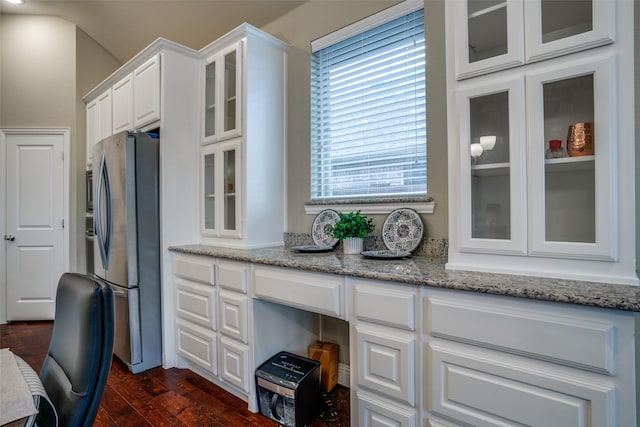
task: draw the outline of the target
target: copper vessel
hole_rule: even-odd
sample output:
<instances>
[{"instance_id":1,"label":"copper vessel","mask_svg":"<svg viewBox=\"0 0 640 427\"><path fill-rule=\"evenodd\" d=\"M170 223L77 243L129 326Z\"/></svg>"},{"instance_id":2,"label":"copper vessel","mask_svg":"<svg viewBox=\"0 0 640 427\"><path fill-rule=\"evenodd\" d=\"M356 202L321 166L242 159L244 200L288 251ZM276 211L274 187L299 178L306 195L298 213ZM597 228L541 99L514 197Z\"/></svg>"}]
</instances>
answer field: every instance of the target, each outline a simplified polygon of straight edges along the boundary
<instances>
[{"instance_id":1,"label":"copper vessel","mask_svg":"<svg viewBox=\"0 0 640 427\"><path fill-rule=\"evenodd\" d=\"M569 126L567 141L567 152L570 157L592 155L594 154L594 124L591 122L587 122L583 123L576 123Z\"/></svg>"}]
</instances>

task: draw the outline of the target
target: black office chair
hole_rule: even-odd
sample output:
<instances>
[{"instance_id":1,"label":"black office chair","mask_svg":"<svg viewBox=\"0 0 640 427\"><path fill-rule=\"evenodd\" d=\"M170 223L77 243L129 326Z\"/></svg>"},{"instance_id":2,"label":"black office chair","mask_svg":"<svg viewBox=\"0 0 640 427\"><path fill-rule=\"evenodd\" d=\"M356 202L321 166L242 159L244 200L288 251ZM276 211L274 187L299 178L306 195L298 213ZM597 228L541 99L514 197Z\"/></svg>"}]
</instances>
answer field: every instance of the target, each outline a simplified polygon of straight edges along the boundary
<instances>
[{"instance_id":1,"label":"black office chair","mask_svg":"<svg viewBox=\"0 0 640 427\"><path fill-rule=\"evenodd\" d=\"M100 280L84 275L72 273L64 273L59 281L56 296L55 314L53 332L48 351L39 375L45 389L57 413L59 427L92 426L100 405L111 366L114 340L114 297L111 288ZM41 410L36 418L36 424L41 427L55 425L55 414L45 408Z\"/></svg>"}]
</instances>

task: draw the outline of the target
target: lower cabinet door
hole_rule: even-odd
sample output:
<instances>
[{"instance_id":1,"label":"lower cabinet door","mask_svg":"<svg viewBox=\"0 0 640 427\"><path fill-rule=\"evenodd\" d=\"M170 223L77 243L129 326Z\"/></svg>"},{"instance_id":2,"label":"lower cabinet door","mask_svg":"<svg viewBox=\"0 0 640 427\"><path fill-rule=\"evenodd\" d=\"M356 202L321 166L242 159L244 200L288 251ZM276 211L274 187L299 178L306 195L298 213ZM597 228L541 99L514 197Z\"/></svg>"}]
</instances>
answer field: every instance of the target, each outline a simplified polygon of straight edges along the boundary
<instances>
[{"instance_id":1,"label":"lower cabinet door","mask_svg":"<svg viewBox=\"0 0 640 427\"><path fill-rule=\"evenodd\" d=\"M178 318L176 322L176 340L177 354L207 370L215 375L218 373L217 364L217 356L216 333L212 331Z\"/></svg>"},{"instance_id":2,"label":"lower cabinet door","mask_svg":"<svg viewBox=\"0 0 640 427\"><path fill-rule=\"evenodd\" d=\"M415 410L400 404L386 400L368 393L359 390L356 391L357 401L357 425L361 427L413 427L417 426L417 415Z\"/></svg>"},{"instance_id":3,"label":"lower cabinet door","mask_svg":"<svg viewBox=\"0 0 640 427\"><path fill-rule=\"evenodd\" d=\"M220 342L220 376L223 380L248 393L249 391L249 350L248 346L225 337L221 337Z\"/></svg>"},{"instance_id":4,"label":"lower cabinet door","mask_svg":"<svg viewBox=\"0 0 640 427\"><path fill-rule=\"evenodd\" d=\"M393 329L365 324L358 324L354 327L358 365L357 370L357 384L377 393L393 398L412 406L416 405L416 383L415 379L416 365L416 335Z\"/></svg>"},{"instance_id":5,"label":"lower cabinet door","mask_svg":"<svg viewBox=\"0 0 640 427\"><path fill-rule=\"evenodd\" d=\"M503 425L552 426L569 426L580 427L617 425L618 392L612 378L601 375L463 344L434 339L426 345L425 352L430 363L430 369L426 369L427 381L428 411L437 415L454 419L477 427Z\"/></svg>"},{"instance_id":6,"label":"lower cabinet door","mask_svg":"<svg viewBox=\"0 0 640 427\"><path fill-rule=\"evenodd\" d=\"M224 290L219 291L219 311L220 315L219 330L221 333L246 344L248 343L248 303L249 299L246 295Z\"/></svg>"}]
</instances>

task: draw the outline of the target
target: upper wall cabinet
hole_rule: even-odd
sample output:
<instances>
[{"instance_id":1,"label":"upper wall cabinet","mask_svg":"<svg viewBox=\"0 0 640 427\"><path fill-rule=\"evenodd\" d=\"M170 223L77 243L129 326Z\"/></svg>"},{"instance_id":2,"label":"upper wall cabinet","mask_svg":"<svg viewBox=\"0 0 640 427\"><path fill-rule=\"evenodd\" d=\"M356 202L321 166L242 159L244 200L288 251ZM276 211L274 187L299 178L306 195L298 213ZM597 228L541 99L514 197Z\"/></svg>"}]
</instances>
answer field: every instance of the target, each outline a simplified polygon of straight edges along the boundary
<instances>
[{"instance_id":1,"label":"upper wall cabinet","mask_svg":"<svg viewBox=\"0 0 640 427\"><path fill-rule=\"evenodd\" d=\"M201 138L200 231L204 243L227 247L248 248L281 245L283 240L285 203L285 147L286 63L288 47L284 42L248 24L243 24L200 50L201 58L200 98L193 101L199 105Z\"/></svg>"},{"instance_id":2,"label":"upper wall cabinet","mask_svg":"<svg viewBox=\"0 0 640 427\"><path fill-rule=\"evenodd\" d=\"M149 52L142 51L139 56L131 60L88 95L85 99L87 103L87 159L91 161L92 146L97 142L116 133L124 131L134 131L159 120L161 116L161 54L157 53L149 56ZM105 86L109 87L98 96L94 97L93 92ZM159 38L158 45L163 42Z\"/></svg>"},{"instance_id":3,"label":"upper wall cabinet","mask_svg":"<svg viewBox=\"0 0 640 427\"><path fill-rule=\"evenodd\" d=\"M583 50L613 42L615 25L615 2L607 0L580 0L568 1L546 0L462 0L447 2L457 24L455 31L455 46L456 54L455 69L457 79L463 79Z\"/></svg>"},{"instance_id":4,"label":"upper wall cabinet","mask_svg":"<svg viewBox=\"0 0 640 427\"><path fill-rule=\"evenodd\" d=\"M203 101L202 138L203 143L207 143L239 136L242 128L242 51L242 42L236 42L207 58L205 68L203 85L204 85Z\"/></svg>"},{"instance_id":5,"label":"upper wall cabinet","mask_svg":"<svg viewBox=\"0 0 640 427\"><path fill-rule=\"evenodd\" d=\"M635 149L633 93L623 84L634 79L633 51L633 3L628 1L535 1L495 3L469 0L447 2L447 66L449 161L449 248L448 269L488 271L617 283L638 284L635 260L635 186L633 182ZM524 27L524 50L499 48L496 43L469 46L459 43L460 28L468 27L469 34L481 33L487 40L498 32L504 40L512 40L509 31L522 31L522 12L527 18ZM474 78L460 79L460 60L481 52L486 54L467 63ZM490 14L502 21L482 24L483 31L472 30L471 21ZM620 36L613 44L609 32L613 15L618 16L617 31ZM510 62L500 62L517 51ZM555 7L576 7L573 12ZM502 52L491 57L490 52Z\"/></svg>"},{"instance_id":6,"label":"upper wall cabinet","mask_svg":"<svg viewBox=\"0 0 640 427\"><path fill-rule=\"evenodd\" d=\"M133 71L133 129L137 129L142 127L147 124L160 119L160 55L155 55Z\"/></svg>"}]
</instances>

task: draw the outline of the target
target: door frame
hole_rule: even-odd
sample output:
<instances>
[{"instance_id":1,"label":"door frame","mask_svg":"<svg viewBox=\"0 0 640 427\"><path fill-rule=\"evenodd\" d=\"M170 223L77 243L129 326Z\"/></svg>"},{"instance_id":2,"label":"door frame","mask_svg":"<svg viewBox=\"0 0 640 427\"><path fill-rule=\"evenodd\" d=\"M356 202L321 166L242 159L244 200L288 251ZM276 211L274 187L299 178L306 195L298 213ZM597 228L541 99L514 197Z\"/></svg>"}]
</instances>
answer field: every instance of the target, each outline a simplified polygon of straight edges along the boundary
<instances>
[{"instance_id":1,"label":"door frame","mask_svg":"<svg viewBox=\"0 0 640 427\"><path fill-rule=\"evenodd\" d=\"M63 219L65 225L63 229L63 271L69 271L70 245L70 232L71 228L70 217L70 205L69 201L70 187L70 167L71 163L70 150L70 128L0 128L0 238L4 239L6 232L6 188L7 182L6 173L7 145L6 143L7 135L16 134L32 134L63 135ZM6 323L7 304L6 245L3 240L0 247L0 324Z\"/></svg>"}]
</instances>

